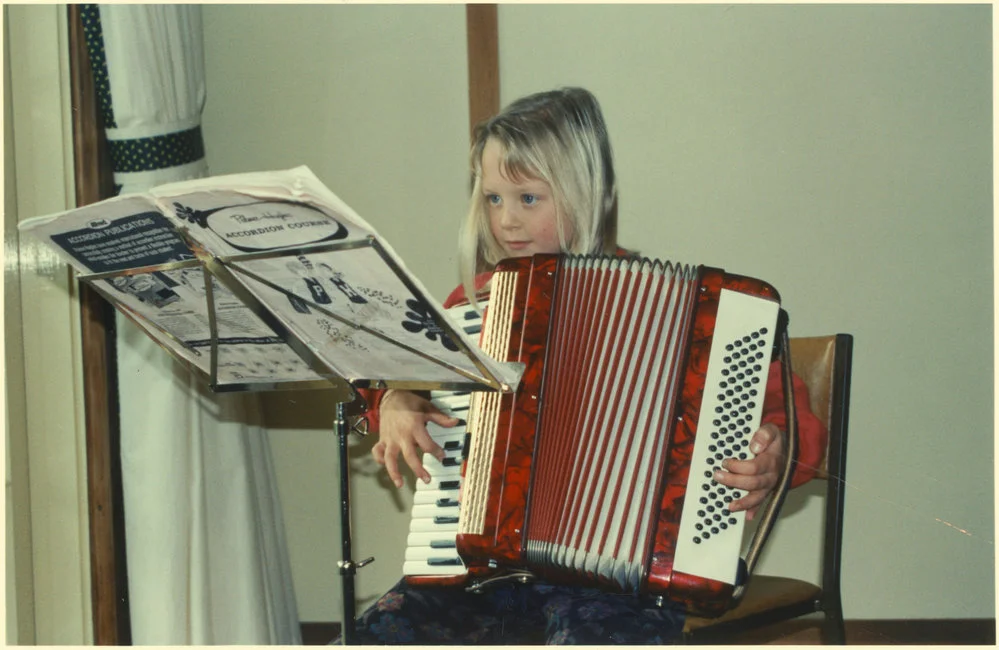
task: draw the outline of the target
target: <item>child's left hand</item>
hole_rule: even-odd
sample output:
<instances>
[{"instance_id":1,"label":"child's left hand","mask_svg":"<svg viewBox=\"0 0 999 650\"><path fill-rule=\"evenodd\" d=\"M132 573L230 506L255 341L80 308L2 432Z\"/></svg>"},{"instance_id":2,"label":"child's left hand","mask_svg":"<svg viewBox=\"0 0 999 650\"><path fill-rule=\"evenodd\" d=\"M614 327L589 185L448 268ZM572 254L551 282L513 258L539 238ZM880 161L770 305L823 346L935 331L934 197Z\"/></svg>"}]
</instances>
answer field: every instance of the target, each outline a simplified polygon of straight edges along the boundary
<instances>
[{"instance_id":1,"label":"child's left hand","mask_svg":"<svg viewBox=\"0 0 999 650\"><path fill-rule=\"evenodd\" d=\"M750 450L757 456L748 460L726 459L721 466L727 471L716 470L714 479L726 486L746 491L745 496L731 503L728 509L733 512L745 510L747 521L752 520L760 506L778 482L783 461L783 440L779 430L772 424L765 424L754 435L750 444Z\"/></svg>"}]
</instances>

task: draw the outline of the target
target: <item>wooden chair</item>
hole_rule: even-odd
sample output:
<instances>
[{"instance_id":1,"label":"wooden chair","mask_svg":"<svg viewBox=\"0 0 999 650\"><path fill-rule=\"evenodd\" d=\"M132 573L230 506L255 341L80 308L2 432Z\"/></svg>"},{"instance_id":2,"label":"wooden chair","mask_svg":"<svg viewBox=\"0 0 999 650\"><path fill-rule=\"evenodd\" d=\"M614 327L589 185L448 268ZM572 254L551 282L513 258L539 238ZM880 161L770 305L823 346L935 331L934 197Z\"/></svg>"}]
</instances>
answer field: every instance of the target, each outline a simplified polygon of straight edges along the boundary
<instances>
[{"instance_id":1,"label":"wooden chair","mask_svg":"<svg viewBox=\"0 0 999 650\"><path fill-rule=\"evenodd\" d=\"M719 643L734 639L737 634L778 622L818 612L825 614L822 629L823 642L830 644L845 644L845 633L840 594L840 571L845 485L846 448L853 338L845 333L822 337L790 339L792 368L808 385L811 407L816 416L827 424L829 432L827 451L817 478L826 480L825 527L822 549L822 585L816 585L797 579L760 575L750 577L745 594L738 606L717 618L688 617L684 631L684 640L688 643Z\"/></svg>"}]
</instances>

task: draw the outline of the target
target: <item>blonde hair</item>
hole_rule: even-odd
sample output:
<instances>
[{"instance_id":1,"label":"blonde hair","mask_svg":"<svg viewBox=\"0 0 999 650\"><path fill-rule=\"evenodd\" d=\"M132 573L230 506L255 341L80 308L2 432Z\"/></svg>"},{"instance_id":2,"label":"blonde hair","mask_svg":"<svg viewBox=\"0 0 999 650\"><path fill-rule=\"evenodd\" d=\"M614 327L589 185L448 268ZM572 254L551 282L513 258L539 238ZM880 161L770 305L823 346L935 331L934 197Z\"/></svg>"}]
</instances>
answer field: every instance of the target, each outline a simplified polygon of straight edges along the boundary
<instances>
[{"instance_id":1,"label":"blonde hair","mask_svg":"<svg viewBox=\"0 0 999 650\"><path fill-rule=\"evenodd\" d=\"M526 178L543 180L551 186L556 208L556 227L562 252L582 254L610 253L616 250L617 189L609 140L601 109L596 99L589 91L579 88L563 88L527 96L512 103L499 114L476 126L470 156L472 176L470 206L459 240L459 273L467 297L475 305L473 282L476 274L493 268L503 257L502 249L492 235L487 204L481 190L482 154L488 140L493 139L501 146L501 170L515 180Z\"/></svg>"}]
</instances>

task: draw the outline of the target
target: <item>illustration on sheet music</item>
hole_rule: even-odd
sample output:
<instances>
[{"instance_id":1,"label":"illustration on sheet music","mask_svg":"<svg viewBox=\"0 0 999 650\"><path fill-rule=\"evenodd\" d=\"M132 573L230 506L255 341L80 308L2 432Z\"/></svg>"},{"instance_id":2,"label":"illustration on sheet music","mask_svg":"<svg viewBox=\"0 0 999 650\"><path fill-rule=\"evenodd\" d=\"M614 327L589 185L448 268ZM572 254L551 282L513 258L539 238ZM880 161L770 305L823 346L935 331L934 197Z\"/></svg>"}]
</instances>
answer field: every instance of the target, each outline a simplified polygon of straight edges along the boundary
<instances>
[{"instance_id":1,"label":"illustration on sheet music","mask_svg":"<svg viewBox=\"0 0 999 650\"><path fill-rule=\"evenodd\" d=\"M435 341L439 339L442 345L448 350L457 351L458 347L435 321L426 304L414 298L406 301L406 305L409 309L405 315L407 319L401 324L406 330L415 333L423 332L428 340Z\"/></svg>"}]
</instances>

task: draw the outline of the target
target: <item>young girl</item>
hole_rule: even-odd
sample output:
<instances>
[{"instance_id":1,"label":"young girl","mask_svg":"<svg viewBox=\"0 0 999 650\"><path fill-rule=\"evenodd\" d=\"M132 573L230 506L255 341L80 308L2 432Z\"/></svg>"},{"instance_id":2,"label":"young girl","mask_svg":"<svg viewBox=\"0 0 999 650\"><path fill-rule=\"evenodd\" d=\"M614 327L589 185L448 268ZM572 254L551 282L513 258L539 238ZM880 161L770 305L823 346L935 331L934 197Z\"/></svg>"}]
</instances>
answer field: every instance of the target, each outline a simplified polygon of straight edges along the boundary
<instances>
[{"instance_id":1,"label":"young girl","mask_svg":"<svg viewBox=\"0 0 999 650\"><path fill-rule=\"evenodd\" d=\"M567 88L523 97L477 128L471 152L473 183L469 213L461 235L460 256L461 285L445 300L444 307L487 298L492 268L502 259L545 253L624 253L616 247L617 192L609 141L600 107L592 94L580 88ZM511 644L537 643L546 637L548 643L625 644L669 643L682 634L684 614L668 605L660 607L647 597L607 593L589 588L554 586L542 582L500 585L482 594L467 593L463 587L412 587L401 581L357 620L358 642L368 644L402 643ZM371 452L399 488L404 484L399 464L400 455L419 480L431 480L421 462L422 452L442 458L444 453L427 432L427 421L451 428L460 422L439 412L424 395L391 389L381 393L367 393L369 429L380 435ZM745 496L730 505L732 511L746 510L750 519L777 483L783 451L780 430L785 425L779 366L771 369L761 427L753 436L750 449L757 455L751 460L727 460L715 478L722 484L745 491ZM799 485L811 478L824 450L826 431L809 409L806 388L799 378L794 378L800 442L799 462L791 485Z\"/></svg>"}]
</instances>

